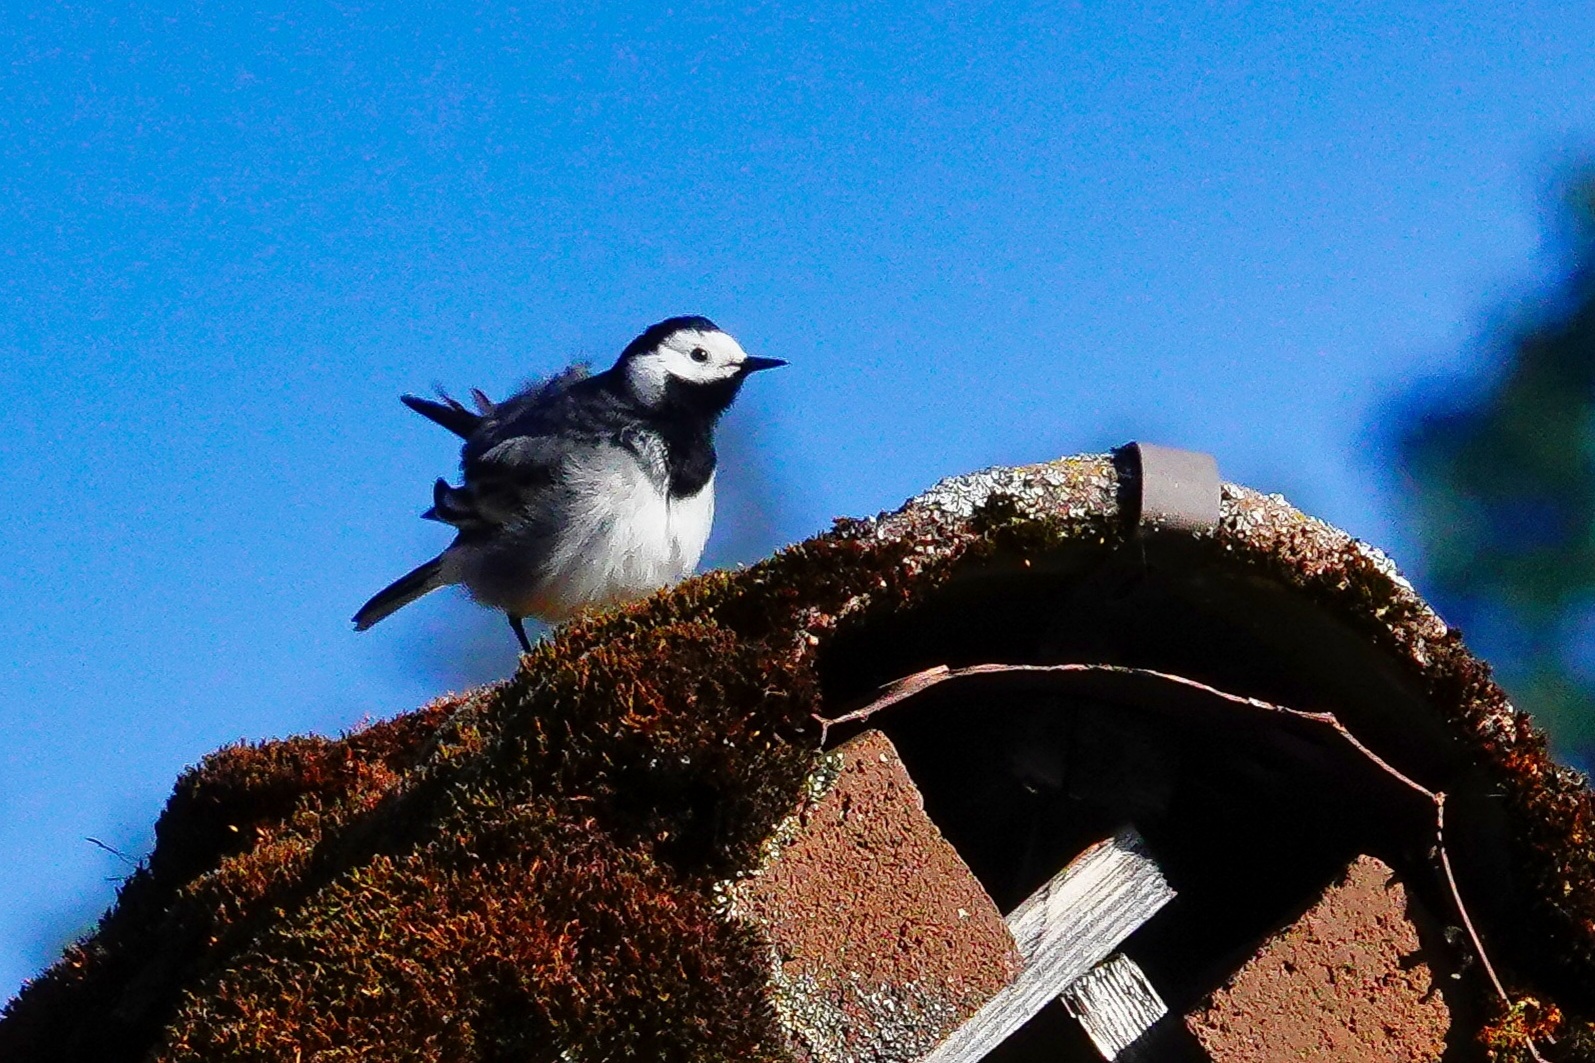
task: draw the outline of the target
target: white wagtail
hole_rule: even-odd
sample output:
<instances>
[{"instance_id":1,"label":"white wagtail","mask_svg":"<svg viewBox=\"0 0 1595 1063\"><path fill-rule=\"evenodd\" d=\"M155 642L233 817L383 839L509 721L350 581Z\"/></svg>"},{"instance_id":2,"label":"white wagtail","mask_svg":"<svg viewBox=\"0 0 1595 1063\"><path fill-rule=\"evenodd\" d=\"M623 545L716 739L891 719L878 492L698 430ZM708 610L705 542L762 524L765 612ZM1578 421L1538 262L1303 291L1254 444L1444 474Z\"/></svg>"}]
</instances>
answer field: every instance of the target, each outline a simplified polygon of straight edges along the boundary
<instances>
[{"instance_id":1,"label":"white wagtail","mask_svg":"<svg viewBox=\"0 0 1595 1063\"><path fill-rule=\"evenodd\" d=\"M749 356L733 338L702 317L675 317L649 327L625 348L613 368L595 375L576 365L497 404L473 389L476 413L443 394L439 402L404 394L403 403L463 438L461 487L436 480L432 508L422 516L454 526L458 533L449 548L376 594L352 619L363 631L401 607L442 586L462 583L477 602L505 611L523 649L531 649L521 618L559 621L582 609L632 600L683 579L694 570L709 534L714 512L714 427L750 373L786 364L780 359Z\"/></svg>"}]
</instances>

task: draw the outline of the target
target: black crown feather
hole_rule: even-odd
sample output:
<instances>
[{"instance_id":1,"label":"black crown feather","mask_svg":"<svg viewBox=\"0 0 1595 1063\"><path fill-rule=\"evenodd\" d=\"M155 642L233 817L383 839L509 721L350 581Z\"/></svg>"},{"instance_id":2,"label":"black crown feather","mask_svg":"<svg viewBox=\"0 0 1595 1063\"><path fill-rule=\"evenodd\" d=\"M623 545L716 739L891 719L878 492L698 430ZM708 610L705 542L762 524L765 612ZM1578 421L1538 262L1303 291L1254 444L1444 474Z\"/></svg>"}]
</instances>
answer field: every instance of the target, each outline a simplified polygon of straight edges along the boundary
<instances>
[{"instance_id":1,"label":"black crown feather","mask_svg":"<svg viewBox=\"0 0 1595 1063\"><path fill-rule=\"evenodd\" d=\"M623 359L655 349L670 335L680 330L713 331L720 331L716 325L706 317L698 316L679 316L666 319L650 326L626 346L621 355Z\"/></svg>"}]
</instances>

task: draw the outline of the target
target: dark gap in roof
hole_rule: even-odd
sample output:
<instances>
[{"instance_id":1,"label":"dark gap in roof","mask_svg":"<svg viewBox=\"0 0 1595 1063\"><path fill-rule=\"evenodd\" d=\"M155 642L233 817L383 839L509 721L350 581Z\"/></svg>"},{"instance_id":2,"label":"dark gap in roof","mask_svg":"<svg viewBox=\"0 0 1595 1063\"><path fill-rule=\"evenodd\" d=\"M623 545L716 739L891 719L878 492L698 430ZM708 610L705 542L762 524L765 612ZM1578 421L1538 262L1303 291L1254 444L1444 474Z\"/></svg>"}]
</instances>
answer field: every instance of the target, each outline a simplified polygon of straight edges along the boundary
<instances>
[{"instance_id":1,"label":"dark gap in roof","mask_svg":"<svg viewBox=\"0 0 1595 1063\"><path fill-rule=\"evenodd\" d=\"M1173 1010L1186 1009L1235 970L1269 931L1293 918L1359 852L1377 856L1398 870L1410 890L1443 919L1452 911L1429 853L1434 842L1432 805L1371 764L1326 726L1231 704L1146 678L1091 674L1043 680L1017 675L946 683L832 737L836 742L866 725L890 735L922 793L928 813L1006 912L1087 846L1128 821L1140 829L1180 896L1130 941L1133 953ZM837 708L866 699L876 686L931 666L988 663L1111 663L1175 673L1228 691L1310 711L1332 711L1370 745L1431 786L1473 786L1451 736L1390 663L1322 611L1273 585L1217 568L1143 574L1131 587L1071 570L1066 553L1055 566L1019 569L996 565L970 571L912 609L858 620L839 633L820 663L829 705ZM1464 860L1464 886L1488 915L1507 902L1504 867ZM1481 821L1455 831L1453 856L1489 850L1490 828Z\"/></svg>"},{"instance_id":2,"label":"dark gap in roof","mask_svg":"<svg viewBox=\"0 0 1595 1063\"><path fill-rule=\"evenodd\" d=\"M1068 1013L1061 1003L1055 1000L1047 1005L1019 1030L984 1058L983 1063L1102 1063L1102 1056L1079 1025ZM1179 1021L1176 1013L1157 1024L1118 1058L1125 1060L1136 1059L1155 1060L1159 1063L1210 1063L1209 1058Z\"/></svg>"},{"instance_id":3,"label":"dark gap in roof","mask_svg":"<svg viewBox=\"0 0 1595 1063\"><path fill-rule=\"evenodd\" d=\"M983 1063L1101 1063L1102 1058L1080 1026L1056 1000L1036 1014L1028 1023L984 1058Z\"/></svg>"}]
</instances>

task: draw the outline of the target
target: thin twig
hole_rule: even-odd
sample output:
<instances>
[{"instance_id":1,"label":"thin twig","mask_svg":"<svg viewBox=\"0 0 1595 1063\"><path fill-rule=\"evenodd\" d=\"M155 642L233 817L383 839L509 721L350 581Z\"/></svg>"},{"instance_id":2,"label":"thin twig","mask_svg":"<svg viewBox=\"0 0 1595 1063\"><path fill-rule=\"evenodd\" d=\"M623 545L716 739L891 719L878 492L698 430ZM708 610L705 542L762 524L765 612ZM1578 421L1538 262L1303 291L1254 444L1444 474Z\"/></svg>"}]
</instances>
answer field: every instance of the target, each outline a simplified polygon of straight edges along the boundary
<instances>
[{"instance_id":1,"label":"thin twig","mask_svg":"<svg viewBox=\"0 0 1595 1063\"><path fill-rule=\"evenodd\" d=\"M1437 849L1448 887L1459 916L1486 973L1501 1000L1510 1006L1510 999L1488 956L1481 939L1462 900L1459 888L1444 840L1446 795L1442 792L1435 795L1437 843ZM1532 1058L1539 1063L1546 1063L1531 1040L1525 1036L1525 1045Z\"/></svg>"},{"instance_id":2,"label":"thin twig","mask_svg":"<svg viewBox=\"0 0 1595 1063\"><path fill-rule=\"evenodd\" d=\"M1062 664L981 664L956 668L940 665L906 676L883 687L882 692L861 707L835 717L815 716L821 727L821 745L828 739L831 726L861 721L943 683L956 680L1003 674L1034 674L1038 676L1091 673L1127 675L1150 678L1197 691L1238 706L1295 717L1329 727L1362 756L1386 774L1430 801L1435 808L1437 848L1443 872L1455 907L1496 993L1510 1007L1511 1000L1489 957L1463 901L1445 843L1445 792L1431 790L1404 774L1358 739L1333 713L1300 710L1248 696L1235 694L1183 676L1149 669L1103 664L1066 663ZM1524 1037L1524 1045L1537 1063L1545 1062L1531 1039Z\"/></svg>"},{"instance_id":3,"label":"thin twig","mask_svg":"<svg viewBox=\"0 0 1595 1063\"><path fill-rule=\"evenodd\" d=\"M89 843L115 856L136 869L139 865L138 861L99 839L90 836L83 839Z\"/></svg>"}]
</instances>

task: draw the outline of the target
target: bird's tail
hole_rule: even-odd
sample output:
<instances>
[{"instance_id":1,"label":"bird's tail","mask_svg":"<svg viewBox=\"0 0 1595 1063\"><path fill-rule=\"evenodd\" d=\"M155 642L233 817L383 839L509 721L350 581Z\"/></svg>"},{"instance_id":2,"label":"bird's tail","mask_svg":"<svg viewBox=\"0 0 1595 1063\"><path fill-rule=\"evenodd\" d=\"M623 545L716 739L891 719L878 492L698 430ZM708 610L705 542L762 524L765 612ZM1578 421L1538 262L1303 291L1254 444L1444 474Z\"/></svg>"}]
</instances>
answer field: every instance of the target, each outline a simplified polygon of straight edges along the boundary
<instances>
[{"instance_id":1,"label":"bird's tail","mask_svg":"<svg viewBox=\"0 0 1595 1063\"><path fill-rule=\"evenodd\" d=\"M442 556L439 555L417 567L379 592L360 608L353 618L356 631L364 631L405 605L449 583L442 577Z\"/></svg>"}]
</instances>

